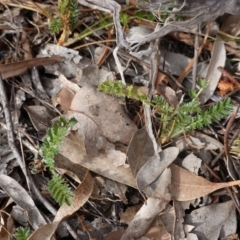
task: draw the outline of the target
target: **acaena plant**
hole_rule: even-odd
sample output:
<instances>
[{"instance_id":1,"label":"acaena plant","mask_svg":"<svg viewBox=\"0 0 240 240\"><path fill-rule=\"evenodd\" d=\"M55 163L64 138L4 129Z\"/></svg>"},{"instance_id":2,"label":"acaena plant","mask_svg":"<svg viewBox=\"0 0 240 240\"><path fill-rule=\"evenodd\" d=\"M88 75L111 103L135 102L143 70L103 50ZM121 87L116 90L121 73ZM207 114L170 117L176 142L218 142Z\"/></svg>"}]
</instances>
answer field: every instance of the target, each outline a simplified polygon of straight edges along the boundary
<instances>
[{"instance_id":1,"label":"acaena plant","mask_svg":"<svg viewBox=\"0 0 240 240\"><path fill-rule=\"evenodd\" d=\"M99 85L98 89L104 93L113 94L119 97L121 96L125 96L129 98L133 97L138 100L150 105L155 116L158 118L160 127L159 135L157 137L160 143L165 143L181 134L208 126L214 122L218 122L223 117L228 115L229 111L233 109L233 107L229 98L227 98L214 104L207 109L202 109L201 104L198 98L200 94L207 86L207 81L203 79L199 79L198 84L200 88L199 90L192 90L188 93L191 99L189 102L183 101L175 108L168 103L162 96L155 95L151 101L148 100L147 95L143 94L137 89L131 85L127 86L123 85L121 81L108 81L104 82Z\"/></svg>"},{"instance_id":2,"label":"acaena plant","mask_svg":"<svg viewBox=\"0 0 240 240\"><path fill-rule=\"evenodd\" d=\"M14 236L16 239L17 240L27 240L29 238L30 234L30 229L27 227L28 228L20 227L18 228L17 228L15 233Z\"/></svg>"},{"instance_id":3,"label":"acaena plant","mask_svg":"<svg viewBox=\"0 0 240 240\"><path fill-rule=\"evenodd\" d=\"M58 41L58 44L61 45L67 40L69 35L72 31L76 25L78 20L79 15L79 11L78 4L77 0L59 0L58 3L58 7L57 14L55 17L51 17L50 20L49 28L52 34L57 34L61 32L62 32L61 36Z\"/></svg>"},{"instance_id":4,"label":"acaena plant","mask_svg":"<svg viewBox=\"0 0 240 240\"><path fill-rule=\"evenodd\" d=\"M48 184L49 191L54 200L61 205L65 203L70 206L70 199L74 196L72 191L62 177L56 172L55 168L55 164L54 157L59 151L59 146L62 142L63 138L68 134L71 127L77 122L76 119L72 118L68 120L61 116L58 122L53 123L52 127L47 131L47 134L40 149L42 156L43 161L51 173L52 177Z\"/></svg>"}]
</instances>

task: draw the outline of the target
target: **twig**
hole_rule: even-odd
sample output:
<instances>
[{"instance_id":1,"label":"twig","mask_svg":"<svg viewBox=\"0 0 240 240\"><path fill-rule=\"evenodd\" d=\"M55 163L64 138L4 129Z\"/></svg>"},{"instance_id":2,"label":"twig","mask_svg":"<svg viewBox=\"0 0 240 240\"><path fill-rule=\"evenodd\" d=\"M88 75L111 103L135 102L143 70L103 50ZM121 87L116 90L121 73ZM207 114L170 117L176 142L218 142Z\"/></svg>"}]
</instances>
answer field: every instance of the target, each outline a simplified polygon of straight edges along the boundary
<instances>
[{"instance_id":1,"label":"twig","mask_svg":"<svg viewBox=\"0 0 240 240\"><path fill-rule=\"evenodd\" d=\"M195 89L196 87L197 71L198 58L199 44L199 35L198 35L200 28L199 24L197 28L198 29L198 33L196 35L195 33L195 38L194 53L194 63L192 73L192 89Z\"/></svg>"},{"instance_id":2,"label":"twig","mask_svg":"<svg viewBox=\"0 0 240 240\"><path fill-rule=\"evenodd\" d=\"M128 44L125 40L123 36L123 33L122 28L120 22L120 13L121 7L117 2L110 0L104 0L98 1L100 0L78 0L78 1L81 5L89 7L94 9L98 9L109 13L109 12L113 14L113 19L116 31L117 44L128 49L129 49L129 45Z\"/></svg>"},{"instance_id":3,"label":"twig","mask_svg":"<svg viewBox=\"0 0 240 240\"><path fill-rule=\"evenodd\" d=\"M118 45L117 48L116 46L113 52L113 56L118 69L120 74L123 85L126 86L126 83L125 78L123 72L122 66L117 55L119 49Z\"/></svg>"},{"instance_id":4,"label":"twig","mask_svg":"<svg viewBox=\"0 0 240 240\"><path fill-rule=\"evenodd\" d=\"M6 94L3 81L1 74L0 75L0 100L1 100L4 112L6 124L7 129L8 141L9 146L15 157L27 180L28 186L29 186L26 169L24 165L20 154L17 148L16 149L14 134L12 120L9 108L8 100Z\"/></svg>"},{"instance_id":5,"label":"twig","mask_svg":"<svg viewBox=\"0 0 240 240\"><path fill-rule=\"evenodd\" d=\"M228 171L231 177L235 180L237 179L233 176L233 173L229 167L233 165L231 163L230 165L229 152L228 138L229 132L235 119L239 109L239 104L238 107L232 114L232 115L229 120L227 124L224 136L224 150L226 158L226 163Z\"/></svg>"},{"instance_id":6,"label":"twig","mask_svg":"<svg viewBox=\"0 0 240 240\"><path fill-rule=\"evenodd\" d=\"M156 86L156 83L155 85L158 75L159 57L159 47L160 39L156 39L153 44L151 58L151 69L150 73L151 73L149 84L149 90L148 97L150 101L151 99ZM159 27L157 24L155 31L158 31Z\"/></svg>"},{"instance_id":7,"label":"twig","mask_svg":"<svg viewBox=\"0 0 240 240\"><path fill-rule=\"evenodd\" d=\"M65 88L66 88L70 91L75 94L76 93L81 89L77 84L70 81L63 75L61 74L58 78L61 82Z\"/></svg>"}]
</instances>

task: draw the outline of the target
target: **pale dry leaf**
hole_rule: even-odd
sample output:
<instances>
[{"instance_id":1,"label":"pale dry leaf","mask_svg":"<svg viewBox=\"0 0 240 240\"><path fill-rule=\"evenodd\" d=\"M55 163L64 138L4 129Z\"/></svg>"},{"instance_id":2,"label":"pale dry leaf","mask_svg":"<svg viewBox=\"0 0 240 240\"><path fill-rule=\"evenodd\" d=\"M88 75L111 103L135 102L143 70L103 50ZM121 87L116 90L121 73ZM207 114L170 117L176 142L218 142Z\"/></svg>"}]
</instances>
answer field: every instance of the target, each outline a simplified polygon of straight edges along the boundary
<instances>
[{"instance_id":1,"label":"pale dry leaf","mask_svg":"<svg viewBox=\"0 0 240 240\"><path fill-rule=\"evenodd\" d=\"M12 216L11 215L11 208L9 208L9 204L10 206L13 202L12 198L9 198L6 203L4 203L1 209L0 216L0 224L1 222L0 229L0 239L3 240L9 240L9 232L12 233L15 227L15 222Z\"/></svg>"},{"instance_id":2,"label":"pale dry leaf","mask_svg":"<svg viewBox=\"0 0 240 240\"><path fill-rule=\"evenodd\" d=\"M137 38L146 36L152 32L152 30L146 27L142 26L133 26L135 27L131 27L127 33L126 38L126 40L129 42L137 40L135 39Z\"/></svg>"},{"instance_id":3,"label":"pale dry leaf","mask_svg":"<svg viewBox=\"0 0 240 240\"><path fill-rule=\"evenodd\" d=\"M78 69L77 80L78 85L81 86L89 85L94 86L99 86L99 84L105 81L107 80L105 79L114 79L114 74L103 67L100 68L96 65L91 64L86 67L82 69Z\"/></svg>"},{"instance_id":4,"label":"pale dry leaf","mask_svg":"<svg viewBox=\"0 0 240 240\"><path fill-rule=\"evenodd\" d=\"M120 142L128 145L133 135L137 130L136 125L130 120L125 111L123 107L115 97L106 94L99 91L94 87L86 85L77 92L74 97L71 106L71 112L81 113L89 117L92 121L96 123L99 128L104 136L112 143L116 142Z\"/></svg>"},{"instance_id":5,"label":"pale dry leaf","mask_svg":"<svg viewBox=\"0 0 240 240\"><path fill-rule=\"evenodd\" d=\"M61 107L61 108L66 115L67 112L70 108L72 100L74 96L73 92L72 92L66 88L64 87L56 94L57 95L53 97L52 101L54 101L54 103L55 107L58 103Z\"/></svg>"},{"instance_id":6,"label":"pale dry leaf","mask_svg":"<svg viewBox=\"0 0 240 240\"><path fill-rule=\"evenodd\" d=\"M155 240L159 239L164 240L170 240L172 239L170 234L167 233L164 227L165 226L156 226L152 227L145 233L143 237L137 239L140 240ZM121 238L126 231L127 230L120 230L112 232L105 237L104 240L117 240L121 239Z\"/></svg>"},{"instance_id":7,"label":"pale dry leaf","mask_svg":"<svg viewBox=\"0 0 240 240\"><path fill-rule=\"evenodd\" d=\"M54 221L60 221L64 218L68 216L70 216L86 203L86 202L89 198L90 197L93 190L95 180L94 179L94 178L89 171L87 173L83 181L75 191L74 193L74 197L75 198L71 199L71 205L69 206L65 204L62 206L61 206L56 215L54 219Z\"/></svg>"},{"instance_id":8,"label":"pale dry leaf","mask_svg":"<svg viewBox=\"0 0 240 240\"><path fill-rule=\"evenodd\" d=\"M169 191L171 180L171 170L168 168L164 170L164 171L159 178L156 185L157 189L152 193L147 195L151 196L153 197L148 198L141 208L130 223L126 232L122 238L123 240L128 239L138 239L144 235L148 230L150 226L155 219L157 215L161 213L166 207L166 206L171 199L171 195L170 195ZM164 227L164 229L164 234L166 231ZM159 184L162 183L162 185ZM168 233L167 236L169 236Z\"/></svg>"},{"instance_id":9,"label":"pale dry leaf","mask_svg":"<svg viewBox=\"0 0 240 240\"><path fill-rule=\"evenodd\" d=\"M68 117L75 117L79 122L73 127L77 129L79 135L73 140L68 138L64 138L62 143L60 147L60 154L67 158L74 164L76 168L80 165L86 168L103 176L113 180L136 188L136 182L131 172L129 165L123 164L126 160L126 154L122 153L121 151L115 150L115 146L111 143L104 137L96 124L88 117L82 114L78 113L74 113L72 114L68 114Z\"/></svg>"},{"instance_id":10,"label":"pale dry leaf","mask_svg":"<svg viewBox=\"0 0 240 240\"><path fill-rule=\"evenodd\" d=\"M61 74L70 79L70 78L74 78L76 76L77 68L77 63L78 65L80 61L82 57L83 56L80 56L78 51L68 48L53 44L48 43L43 47L45 48L41 48L38 56L46 56L55 54L60 56L62 57L62 61L56 64L52 64L52 65L45 68L45 71L55 75L58 76Z\"/></svg>"},{"instance_id":11,"label":"pale dry leaf","mask_svg":"<svg viewBox=\"0 0 240 240\"><path fill-rule=\"evenodd\" d=\"M162 69L163 65L165 70L170 72L172 75L176 75L178 76L182 74L182 73L191 61L192 59L185 56L181 54L168 51L168 50L160 48L160 62L159 64ZM199 63L197 67L197 75L200 77L205 78L207 73L208 67L209 66L205 63Z\"/></svg>"},{"instance_id":12,"label":"pale dry leaf","mask_svg":"<svg viewBox=\"0 0 240 240\"><path fill-rule=\"evenodd\" d=\"M41 226L47 223L39 211L34 202L27 192L17 181L10 177L2 174L0 174L0 185L1 187L14 201L17 204L28 213L28 218L30 225L34 228L32 229L37 229Z\"/></svg>"},{"instance_id":13,"label":"pale dry leaf","mask_svg":"<svg viewBox=\"0 0 240 240\"><path fill-rule=\"evenodd\" d=\"M54 222L47 224L39 228L35 231L32 234L29 238L28 240L37 240L41 239L48 240L52 240L52 237L55 232L57 228L60 223L61 222Z\"/></svg>"},{"instance_id":14,"label":"pale dry leaf","mask_svg":"<svg viewBox=\"0 0 240 240\"><path fill-rule=\"evenodd\" d=\"M120 230L118 230L110 233L103 239L106 240L112 240L121 239L121 238L126 231L127 230L122 229Z\"/></svg>"},{"instance_id":15,"label":"pale dry leaf","mask_svg":"<svg viewBox=\"0 0 240 240\"><path fill-rule=\"evenodd\" d=\"M192 153L190 154L183 159L181 166L196 174L197 175L202 163L202 160Z\"/></svg>"},{"instance_id":16,"label":"pale dry leaf","mask_svg":"<svg viewBox=\"0 0 240 240\"><path fill-rule=\"evenodd\" d=\"M28 226L28 215L26 211L17 205L12 207L11 215L13 219L21 225L24 226Z\"/></svg>"},{"instance_id":17,"label":"pale dry leaf","mask_svg":"<svg viewBox=\"0 0 240 240\"><path fill-rule=\"evenodd\" d=\"M77 175L73 172L66 169L58 168L59 173L62 175L64 175L64 174L75 181L80 184L81 182L81 181ZM85 174L84 175L85 177Z\"/></svg>"},{"instance_id":18,"label":"pale dry leaf","mask_svg":"<svg viewBox=\"0 0 240 240\"><path fill-rule=\"evenodd\" d=\"M128 190L128 187L124 184L122 184L118 182L112 180L108 178L105 178L104 184L104 188L110 193L116 195L114 196L118 196L121 201L126 204L128 203L128 201L125 195L127 190Z\"/></svg>"},{"instance_id":19,"label":"pale dry leaf","mask_svg":"<svg viewBox=\"0 0 240 240\"><path fill-rule=\"evenodd\" d=\"M221 183L214 183L207 180L201 177L197 176L189 171L177 166L177 165L173 164L170 166L172 173L172 186L171 191L172 197L174 200L181 201L186 201L201 197L213 192L219 189L228 187L240 184L240 180L236 181L227 182Z\"/></svg>"},{"instance_id":20,"label":"pale dry leaf","mask_svg":"<svg viewBox=\"0 0 240 240\"><path fill-rule=\"evenodd\" d=\"M169 104L175 108L177 108L179 103L179 101L175 91L170 87L167 86L163 84L159 84L159 86L158 84L154 92L154 93L156 92L160 95L164 97Z\"/></svg>"},{"instance_id":21,"label":"pale dry leaf","mask_svg":"<svg viewBox=\"0 0 240 240\"><path fill-rule=\"evenodd\" d=\"M199 240L198 236L197 235L192 233L188 233L187 236L187 240Z\"/></svg>"},{"instance_id":22,"label":"pale dry leaf","mask_svg":"<svg viewBox=\"0 0 240 240\"><path fill-rule=\"evenodd\" d=\"M178 140L176 140L175 145L179 150L181 152L185 150L190 150L194 148L202 149L204 146L204 150L211 150L222 149L223 147L223 145L217 140L205 134L195 131L194 130L193 136L191 136L188 138L182 138Z\"/></svg>"},{"instance_id":23,"label":"pale dry leaf","mask_svg":"<svg viewBox=\"0 0 240 240\"><path fill-rule=\"evenodd\" d=\"M175 239L184 240L185 240L184 222L185 211L182 206L181 202L177 201L173 201L174 210L175 214L175 221L173 227L174 225L174 235Z\"/></svg>"},{"instance_id":24,"label":"pale dry leaf","mask_svg":"<svg viewBox=\"0 0 240 240\"><path fill-rule=\"evenodd\" d=\"M237 220L236 215L235 206L233 201L229 201L222 203L214 204L204 207L202 207L191 212L191 214L187 214L185 218L185 223L195 226L191 233L195 233L201 240L217 240L228 235L236 233L237 224Z\"/></svg>"},{"instance_id":25,"label":"pale dry leaf","mask_svg":"<svg viewBox=\"0 0 240 240\"><path fill-rule=\"evenodd\" d=\"M125 212L120 212L119 214L120 218L120 222L122 223L129 224L134 218L134 217L139 210L141 208L142 204L138 204L138 205L131 206L127 208Z\"/></svg>"},{"instance_id":26,"label":"pale dry leaf","mask_svg":"<svg viewBox=\"0 0 240 240\"><path fill-rule=\"evenodd\" d=\"M171 188L171 172L170 168L166 168L160 176L152 183L145 188L144 191L147 197L149 197L162 198L166 200L170 200L171 199L171 195L169 192L170 186Z\"/></svg>"},{"instance_id":27,"label":"pale dry leaf","mask_svg":"<svg viewBox=\"0 0 240 240\"><path fill-rule=\"evenodd\" d=\"M60 154L57 154L55 157L55 167L57 168L64 169L71 172L77 176L80 181L82 181L84 178L88 169L87 169L82 166L78 164L76 164L72 162L67 158Z\"/></svg>"},{"instance_id":28,"label":"pale dry leaf","mask_svg":"<svg viewBox=\"0 0 240 240\"><path fill-rule=\"evenodd\" d=\"M54 114L50 111L49 111L47 107L38 105L35 105L31 106L24 106L24 109L27 113L31 121L31 122L36 130L36 131L40 131L45 132L51 125L51 121L54 117Z\"/></svg>"},{"instance_id":29,"label":"pale dry leaf","mask_svg":"<svg viewBox=\"0 0 240 240\"><path fill-rule=\"evenodd\" d=\"M223 23L221 27L221 31L227 34L229 34L233 36L238 36L240 33L240 16L234 15L230 15L226 17L225 16Z\"/></svg>"},{"instance_id":30,"label":"pale dry leaf","mask_svg":"<svg viewBox=\"0 0 240 240\"><path fill-rule=\"evenodd\" d=\"M221 76L221 72L218 69L218 67L223 67L225 66L226 56L226 51L224 43L221 41L215 41L214 43L212 55L209 66L208 71L206 77L207 82L208 80L208 86L202 92L199 97L199 99L202 104L204 103L211 98L213 94L216 89Z\"/></svg>"},{"instance_id":31,"label":"pale dry leaf","mask_svg":"<svg viewBox=\"0 0 240 240\"><path fill-rule=\"evenodd\" d=\"M154 154L153 144L146 130L146 126L136 131L132 138L127 151L127 159L133 174L136 177L137 174L141 168Z\"/></svg>"},{"instance_id":32,"label":"pale dry leaf","mask_svg":"<svg viewBox=\"0 0 240 240\"><path fill-rule=\"evenodd\" d=\"M141 208L130 223L124 235L122 236L121 240L138 239L144 235L148 230L151 224L160 212L162 212L166 205L168 201L162 200L164 199L154 198L148 198L146 202Z\"/></svg>"},{"instance_id":33,"label":"pale dry leaf","mask_svg":"<svg viewBox=\"0 0 240 240\"><path fill-rule=\"evenodd\" d=\"M85 177L83 181L74 192L74 196L71 200L71 205L69 206L65 204L65 205L61 206L56 215L52 223L47 224L43 226L38 229L30 236L29 240L40 240L38 239L50 240L57 229L58 225L60 224L62 220L69 216L70 216L86 203L91 195L94 185L94 179L90 173L91 172L88 172Z\"/></svg>"},{"instance_id":34,"label":"pale dry leaf","mask_svg":"<svg viewBox=\"0 0 240 240\"><path fill-rule=\"evenodd\" d=\"M168 204L165 209L163 213L162 213L157 217L160 219L166 230L169 234L173 235L175 230L176 213L175 210L171 204Z\"/></svg>"},{"instance_id":35,"label":"pale dry leaf","mask_svg":"<svg viewBox=\"0 0 240 240\"><path fill-rule=\"evenodd\" d=\"M75 82L73 81L68 80L63 74L61 74L58 79L59 79L63 86L69 90L70 91L74 93L78 92L80 89L80 88L77 84L75 80Z\"/></svg>"},{"instance_id":36,"label":"pale dry leaf","mask_svg":"<svg viewBox=\"0 0 240 240\"><path fill-rule=\"evenodd\" d=\"M136 178L137 180L138 187L140 191L144 190L147 186L154 182L169 165L175 160L178 155L179 151L178 148L174 147L170 147L163 150L163 151L156 155L156 154L149 159L142 167L139 171Z\"/></svg>"}]
</instances>

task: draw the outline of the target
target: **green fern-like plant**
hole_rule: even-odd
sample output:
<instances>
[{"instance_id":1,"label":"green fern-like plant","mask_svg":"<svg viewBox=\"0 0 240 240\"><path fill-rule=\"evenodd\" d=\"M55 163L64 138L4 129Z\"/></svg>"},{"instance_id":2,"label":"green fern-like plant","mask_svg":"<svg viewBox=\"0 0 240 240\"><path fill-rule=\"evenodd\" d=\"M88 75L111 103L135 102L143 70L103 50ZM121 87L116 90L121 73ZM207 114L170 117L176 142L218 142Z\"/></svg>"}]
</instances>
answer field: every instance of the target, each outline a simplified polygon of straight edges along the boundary
<instances>
[{"instance_id":1,"label":"green fern-like plant","mask_svg":"<svg viewBox=\"0 0 240 240\"><path fill-rule=\"evenodd\" d=\"M64 117L60 117L59 122L55 122L51 128L47 131L47 135L44 140L42 146L40 150L42 154L43 161L49 169L52 174L52 178L49 183L48 186L50 192L55 201L61 205L65 203L69 205L70 205L70 198L73 197L73 193L70 189L68 185L64 181L60 175L55 171L54 162L54 157L59 151L59 145L61 144L63 137L67 135L69 131L69 130L77 121L73 118L71 118L68 122Z\"/></svg>"},{"instance_id":2,"label":"green fern-like plant","mask_svg":"<svg viewBox=\"0 0 240 240\"><path fill-rule=\"evenodd\" d=\"M191 90L189 94L191 98L191 102L183 102L176 108L170 105L163 97L158 95L154 96L151 102L148 100L146 95L141 93L131 85L127 87L120 82L107 81L100 84L98 88L101 91L105 93L113 94L119 97L122 96L133 97L140 101L141 101L152 106L153 112L158 114L161 127L161 133L158 137L161 143L165 143L171 139L176 137L181 134L186 133L193 130L201 129L204 127L208 126L214 122L218 122L223 117L228 115L229 111L233 109L233 107L229 98L218 102L206 110L202 110L200 102L198 99L198 97L203 90L207 87L207 81L203 79L199 79L198 82L200 89L198 90Z\"/></svg>"},{"instance_id":3,"label":"green fern-like plant","mask_svg":"<svg viewBox=\"0 0 240 240\"><path fill-rule=\"evenodd\" d=\"M66 205L71 205L70 198L74 196L74 195L72 191L69 187L64 181L64 180L61 176L57 174L53 174L53 176L51 180L50 180L48 184L48 188L51 194L51 195L54 199L57 202L61 205L64 203L68 204Z\"/></svg>"},{"instance_id":4,"label":"green fern-like plant","mask_svg":"<svg viewBox=\"0 0 240 240\"><path fill-rule=\"evenodd\" d=\"M59 3L57 16L56 17L51 19L50 22L49 28L50 28L51 33L56 34L54 33L58 34L63 28L69 28L69 29L71 32L76 25L78 19L79 13L78 5L77 0L60 0Z\"/></svg>"},{"instance_id":5,"label":"green fern-like plant","mask_svg":"<svg viewBox=\"0 0 240 240\"><path fill-rule=\"evenodd\" d=\"M30 236L30 229L28 228L21 227L17 228L15 233L14 235L16 239L17 240L27 240Z\"/></svg>"},{"instance_id":6,"label":"green fern-like plant","mask_svg":"<svg viewBox=\"0 0 240 240\"><path fill-rule=\"evenodd\" d=\"M62 29L62 19L58 18L54 18L50 21L49 28L51 33L54 34L59 34Z\"/></svg>"}]
</instances>

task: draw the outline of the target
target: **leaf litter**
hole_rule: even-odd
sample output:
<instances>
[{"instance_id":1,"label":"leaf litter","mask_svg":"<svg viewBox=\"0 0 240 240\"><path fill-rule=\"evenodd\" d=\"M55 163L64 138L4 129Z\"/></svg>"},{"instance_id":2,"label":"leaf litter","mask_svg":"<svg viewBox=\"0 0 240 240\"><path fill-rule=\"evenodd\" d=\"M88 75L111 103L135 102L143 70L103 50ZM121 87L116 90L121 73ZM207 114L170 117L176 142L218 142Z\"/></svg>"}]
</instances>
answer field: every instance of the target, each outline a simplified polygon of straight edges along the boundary
<instances>
[{"instance_id":1,"label":"leaf litter","mask_svg":"<svg viewBox=\"0 0 240 240\"><path fill-rule=\"evenodd\" d=\"M168 116L158 112L156 106L146 106L153 96L162 96L175 111L190 98L188 93L196 81L196 75L209 81L207 87L200 93L201 111L229 95L236 110L239 99L234 91L238 91L239 63L238 57L239 13L239 1L205 1L200 5L196 0L176 1L156 1L146 6L142 1L138 7L133 0L127 6L123 2L121 14L118 1L103 0L79 1L59 1L60 5L67 2L75 15L64 13L58 5L47 2L23 1L15 2L8 0L0 3L0 72L5 88L1 87L1 109L0 113L1 159L1 215L0 239L9 239L19 226L31 227L31 239L215 239L231 239L236 236L240 207L237 200L240 182L239 177L239 125L236 117L231 126L226 123L231 115L198 131L186 132L166 143L160 139L165 127L164 118ZM62 141L55 157L55 169L74 192L70 206L64 205L59 207L50 196L47 186L51 173L44 166L40 149L48 130L61 113L66 119L76 118L77 122ZM142 103L132 96L125 97L116 88L117 96L107 94L96 89L102 82L120 80L124 83L126 78L127 88L133 84L146 99ZM63 24L59 33L52 34L48 28L49 22L60 16ZM67 24L69 16L75 17L76 24L71 30ZM153 43L160 36L160 45L155 48ZM162 27L156 29L156 19L162 23ZM223 139L228 132L228 146ZM199 33L194 29L202 23ZM210 22L216 28L209 31ZM111 30L115 27L116 34ZM9 125L10 120L15 124ZM173 132L176 122L172 126Z\"/></svg>"}]
</instances>

